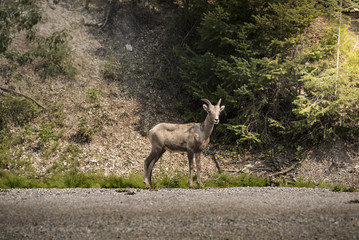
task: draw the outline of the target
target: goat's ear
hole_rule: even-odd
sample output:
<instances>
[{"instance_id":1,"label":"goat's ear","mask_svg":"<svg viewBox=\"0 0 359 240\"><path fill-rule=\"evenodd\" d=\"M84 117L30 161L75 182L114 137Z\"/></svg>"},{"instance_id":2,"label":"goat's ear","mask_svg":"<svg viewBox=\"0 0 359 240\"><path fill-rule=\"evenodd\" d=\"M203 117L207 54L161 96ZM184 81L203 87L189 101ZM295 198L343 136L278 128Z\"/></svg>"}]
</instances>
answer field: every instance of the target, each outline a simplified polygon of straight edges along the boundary
<instances>
[{"instance_id":1,"label":"goat's ear","mask_svg":"<svg viewBox=\"0 0 359 240\"><path fill-rule=\"evenodd\" d=\"M222 107L221 105L220 111L223 111L225 109L225 105L223 105Z\"/></svg>"},{"instance_id":2,"label":"goat's ear","mask_svg":"<svg viewBox=\"0 0 359 240\"><path fill-rule=\"evenodd\" d=\"M205 104L203 104L203 108L207 113L208 111L209 110L207 105Z\"/></svg>"}]
</instances>

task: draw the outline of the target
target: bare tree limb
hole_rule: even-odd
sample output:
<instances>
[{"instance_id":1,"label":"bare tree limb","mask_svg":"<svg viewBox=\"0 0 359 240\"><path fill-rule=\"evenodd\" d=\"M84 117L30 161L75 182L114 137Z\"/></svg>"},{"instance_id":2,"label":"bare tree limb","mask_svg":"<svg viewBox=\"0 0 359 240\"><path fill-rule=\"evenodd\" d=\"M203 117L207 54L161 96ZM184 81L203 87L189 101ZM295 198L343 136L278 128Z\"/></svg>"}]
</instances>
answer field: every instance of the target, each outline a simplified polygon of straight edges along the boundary
<instances>
[{"instance_id":1,"label":"bare tree limb","mask_svg":"<svg viewBox=\"0 0 359 240\"><path fill-rule=\"evenodd\" d=\"M110 0L108 4L107 10L106 12L106 16L104 21L99 27L98 31L102 30L106 25L108 21L111 10L112 4L112 0Z\"/></svg>"},{"instance_id":2,"label":"bare tree limb","mask_svg":"<svg viewBox=\"0 0 359 240\"><path fill-rule=\"evenodd\" d=\"M215 156L215 154L213 154L212 159L214 162L218 171L218 173L222 173L222 169L221 169L219 164Z\"/></svg>"},{"instance_id":3,"label":"bare tree limb","mask_svg":"<svg viewBox=\"0 0 359 240\"><path fill-rule=\"evenodd\" d=\"M268 177L272 178L273 177L280 176L278 175L283 175L295 169L300 163L296 163L294 164L290 167L278 172L274 173L271 174L266 177Z\"/></svg>"},{"instance_id":4,"label":"bare tree limb","mask_svg":"<svg viewBox=\"0 0 359 240\"><path fill-rule=\"evenodd\" d=\"M223 170L223 172L232 173L242 173L242 171L240 170Z\"/></svg>"},{"instance_id":5,"label":"bare tree limb","mask_svg":"<svg viewBox=\"0 0 359 240\"><path fill-rule=\"evenodd\" d=\"M15 95L17 95L25 98L33 102L39 107L46 111L46 108L39 103L34 99L30 97L20 93L14 91L6 88L0 87L0 91L1 90L8 93Z\"/></svg>"},{"instance_id":6,"label":"bare tree limb","mask_svg":"<svg viewBox=\"0 0 359 240\"><path fill-rule=\"evenodd\" d=\"M182 39L181 46L183 46L186 40L193 31L197 25L197 23L194 23L190 30L187 32L186 36Z\"/></svg>"}]
</instances>

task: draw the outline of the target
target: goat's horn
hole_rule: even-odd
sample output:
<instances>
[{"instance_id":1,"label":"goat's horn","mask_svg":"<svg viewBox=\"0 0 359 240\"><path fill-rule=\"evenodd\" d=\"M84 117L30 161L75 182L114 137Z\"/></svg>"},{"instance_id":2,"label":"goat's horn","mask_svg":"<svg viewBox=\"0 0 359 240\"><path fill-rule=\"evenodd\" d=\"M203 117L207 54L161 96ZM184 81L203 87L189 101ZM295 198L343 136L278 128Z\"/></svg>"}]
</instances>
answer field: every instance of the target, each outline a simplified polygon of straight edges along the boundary
<instances>
[{"instance_id":1,"label":"goat's horn","mask_svg":"<svg viewBox=\"0 0 359 240\"><path fill-rule=\"evenodd\" d=\"M221 100L220 98L217 104L219 106L220 106Z\"/></svg>"},{"instance_id":2,"label":"goat's horn","mask_svg":"<svg viewBox=\"0 0 359 240\"><path fill-rule=\"evenodd\" d=\"M207 99L200 99L204 102L208 104L206 105L212 105L210 101Z\"/></svg>"}]
</instances>

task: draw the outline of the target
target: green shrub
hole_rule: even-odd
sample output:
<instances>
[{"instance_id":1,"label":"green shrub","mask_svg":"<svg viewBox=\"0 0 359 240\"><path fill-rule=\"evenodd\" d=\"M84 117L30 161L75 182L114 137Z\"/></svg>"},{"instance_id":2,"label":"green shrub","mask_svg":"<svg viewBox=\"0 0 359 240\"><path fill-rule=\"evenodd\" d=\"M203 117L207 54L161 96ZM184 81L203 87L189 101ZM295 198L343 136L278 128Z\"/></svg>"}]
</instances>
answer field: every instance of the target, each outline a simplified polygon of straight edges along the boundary
<instances>
[{"instance_id":1,"label":"green shrub","mask_svg":"<svg viewBox=\"0 0 359 240\"><path fill-rule=\"evenodd\" d=\"M101 173L81 173L75 167L64 172L54 172L39 178L32 172L20 172L12 170L8 171L0 169L0 189L13 188L139 188L144 189L143 174L137 174L132 172L127 175L121 176L117 176L113 174L106 176ZM225 174L223 173L214 175L204 181L205 187L219 188L240 187L265 187L270 185L268 179L256 175L243 173L237 174ZM158 189L165 188L188 188L188 175L177 172L171 176L165 173L156 174L153 180L153 186ZM327 182L320 181L317 185L310 178L306 179L302 177L298 177L296 182L286 184L281 178L277 178L276 181L280 187L294 187L317 188L326 188L335 191L344 191L351 192L356 191L355 186L351 187L346 187L343 185L337 185L333 186Z\"/></svg>"},{"instance_id":2,"label":"green shrub","mask_svg":"<svg viewBox=\"0 0 359 240\"><path fill-rule=\"evenodd\" d=\"M296 187L314 188L316 188L317 187L315 183L313 182L311 178L305 179L303 178L305 177L298 177L295 182L291 184L291 186Z\"/></svg>"},{"instance_id":3,"label":"green shrub","mask_svg":"<svg viewBox=\"0 0 359 240\"><path fill-rule=\"evenodd\" d=\"M68 45L69 34L65 31L58 31L60 32L55 32L50 36L46 38L38 37L36 43L37 47L34 53L38 60L37 64L40 71L44 77L53 76L60 74L63 74L70 77L74 77L76 74L76 69L73 65L72 54L71 50Z\"/></svg>"},{"instance_id":4,"label":"green shrub","mask_svg":"<svg viewBox=\"0 0 359 240\"><path fill-rule=\"evenodd\" d=\"M131 172L130 173L128 176L129 177L123 177L122 183L122 187L131 188L144 188L145 186L143 179L144 179L143 174L138 174Z\"/></svg>"},{"instance_id":5,"label":"green shrub","mask_svg":"<svg viewBox=\"0 0 359 240\"><path fill-rule=\"evenodd\" d=\"M344 185L334 185L336 186L332 187L332 190L335 192L353 192L357 191L356 186L347 187Z\"/></svg>"},{"instance_id":6,"label":"green shrub","mask_svg":"<svg viewBox=\"0 0 359 240\"><path fill-rule=\"evenodd\" d=\"M38 107L31 101L23 97L14 96L6 95L0 95L0 130L6 128L9 123L11 123L15 125L22 126L27 123L33 120L38 115L40 111Z\"/></svg>"},{"instance_id":7,"label":"green shrub","mask_svg":"<svg viewBox=\"0 0 359 240\"><path fill-rule=\"evenodd\" d=\"M56 134L55 130L51 124L42 124L39 130L38 135L39 142L43 145L48 143L52 140L54 140L58 138L58 137Z\"/></svg>"},{"instance_id":8,"label":"green shrub","mask_svg":"<svg viewBox=\"0 0 359 240\"><path fill-rule=\"evenodd\" d=\"M65 31L60 31L52 33L49 37L45 37L37 36L33 28L42 18L42 12L36 0L16 1L6 0L1 2L0 7L0 54L7 59L8 63L5 67L8 77L19 67L33 62L41 74L45 77L54 76L59 74L63 74L72 77L76 74L76 70L73 66L72 62L71 51L68 45L69 34ZM23 48L19 51L13 47L11 49L12 40L17 32L22 32L24 33L29 44L30 48ZM56 5L59 1L57 0L52 2Z\"/></svg>"},{"instance_id":9,"label":"green shrub","mask_svg":"<svg viewBox=\"0 0 359 240\"><path fill-rule=\"evenodd\" d=\"M155 176L152 181L153 181L153 186L156 188L189 188L188 179L189 181L188 175L183 174L179 172L177 172L174 174L168 174L167 172L163 171L161 171L161 173Z\"/></svg>"},{"instance_id":10,"label":"green shrub","mask_svg":"<svg viewBox=\"0 0 359 240\"><path fill-rule=\"evenodd\" d=\"M60 174L64 172L73 171L77 171L80 162L82 150L77 146L72 144L71 144L67 146L61 151L61 152L58 157L58 160L54 162L50 168L48 170L50 173L56 175L56 174Z\"/></svg>"},{"instance_id":11,"label":"green shrub","mask_svg":"<svg viewBox=\"0 0 359 240\"><path fill-rule=\"evenodd\" d=\"M64 173L55 173L39 178L34 175L35 174L22 175L14 171L8 171L0 170L0 189L13 188L145 188L143 181L143 175L139 174L131 173L127 176L120 176L112 175L106 176L99 173L80 173L77 169L73 169Z\"/></svg>"},{"instance_id":12,"label":"green shrub","mask_svg":"<svg viewBox=\"0 0 359 240\"><path fill-rule=\"evenodd\" d=\"M20 161L22 156L22 152L21 147L18 151L13 150L13 146L19 145L24 143L27 134L26 131L29 131L28 124L38 116L40 111L36 105L31 101L23 97L4 95L0 95L0 168L7 168L11 169L26 168L30 169L30 165L24 164L24 161ZM19 134L14 133L10 131L10 126L25 126L25 131Z\"/></svg>"},{"instance_id":13,"label":"green shrub","mask_svg":"<svg viewBox=\"0 0 359 240\"><path fill-rule=\"evenodd\" d=\"M8 129L2 129L4 130L0 130L0 169L2 169L8 166L12 160L9 150L11 145L12 145L11 141L11 137L10 130Z\"/></svg>"},{"instance_id":14,"label":"green shrub","mask_svg":"<svg viewBox=\"0 0 359 240\"><path fill-rule=\"evenodd\" d=\"M332 187L332 183L331 185L328 181L324 180L319 180L318 184L317 185L318 189L319 188L331 189Z\"/></svg>"},{"instance_id":15,"label":"green shrub","mask_svg":"<svg viewBox=\"0 0 359 240\"><path fill-rule=\"evenodd\" d=\"M95 102L98 98L99 94L99 90L92 88L88 88L90 89L86 89L86 95L88 99L92 102Z\"/></svg>"},{"instance_id":16,"label":"green shrub","mask_svg":"<svg viewBox=\"0 0 359 240\"><path fill-rule=\"evenodd\" d=\"M3 189L10 188L38 188L45 187L45 185L40 181L36 179L35 179L33 175L20 175L14 172L6 171L5 171L1 169L0 172L0 188L5 188Z\"/></svg>"},{"instance_id":17,"label":"green shrub","mask_svg":"<svg viewBox=\"0 0 359 240\"><path fill-rule=\"evenodd\" d=\"M30 156L24 156L23 148L17 146L20 145L24 146L24 142L26 137L23 132L17 133L11 132L9 128L0 131L0 169L6 169L16 171L20 174L31 174L35 173L35 169L30 159Z\"/></svg>"},{"instance_id":18,"label":"green shrub","mask_svg":"<svg viewBox=\"0 0 359 240\"><path fill-rule=\"evenodd\" d=\"M116 60L114 56L110 55L108 55L102 72L104 77L111 80L117 81L121 81L123 74L124 70L122 64L123 66L123 62L118 62L120 61Z\"/></svg>"},{"instance_id":19,"label":"green shrub","mask_svg":"<svg viewBox=\"0 0 359 240\"><path fill-rule=\"evenodd\" d=\"M25 31L29 30L34 26L40 21L42 17L40 9L37 4L36 0L19 1L5 0L6 1L1 1L0 8L0 54L6 53L8 49L12 42L13 33L17 31L19 32L25 30Z\"/></svg>"},{"instance_id":20,"label":"green shrub","mask_svg":"<svg viewBox=\"0 0 359 240\"><path fill-rule=\"evenodd\" d=\"M319 180L316 184L311 178L305 179L304 177L300 176L295 180L296 181L285 183L287 182L284 182L283 178L279 177L275 178L274 182L277 186L282 187L296 187L303 188L301 187L308 188L320 188L333 189L337 189L338 187L339 186L332 187L334 186L327 181L321 180Z\"/></svg>"},{"instance_id":21,"label":"green shrub","mask_svg":"<svg viewBox=\"0 0 359 240\"><path fill-rule=\"evenodd\" d=\"M95 133L95 128L89 126L88 119L87 117L83 117L80 122L78 126L78 130L74 137L75 137L76 141L83 143L87 143L91 142L93 134Z\"/></svg>"},{"instance_id":22,"label":"green shrub","mask_svg":"<svg viewBox=\"0 0 359 240\"><path fill-rule=\"evenodd\" d=\"M216 174L205 180L204 181L204 186L207 187L221 188L254 186L258 187L269 186L266 178L261 177L251 174L242 173L237 175L231 175L221 173L223 174ZM161 173L155 176L153 180L153 186L156 188L188 188L189 186L188 182L189 178L188 175L177 172L173 174L169 174L165 172L161 172ZM196 174L194 177L194 182L196 182Z\"/></svg>"}]
</instances>

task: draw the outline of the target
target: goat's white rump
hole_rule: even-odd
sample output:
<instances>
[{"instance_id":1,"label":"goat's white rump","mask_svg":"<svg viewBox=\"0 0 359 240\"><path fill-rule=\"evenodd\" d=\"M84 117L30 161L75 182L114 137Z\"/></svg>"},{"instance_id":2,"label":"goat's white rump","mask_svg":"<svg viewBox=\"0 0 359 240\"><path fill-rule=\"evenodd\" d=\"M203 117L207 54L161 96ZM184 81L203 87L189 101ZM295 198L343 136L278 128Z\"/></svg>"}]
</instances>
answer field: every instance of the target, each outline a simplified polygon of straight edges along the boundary
<instances>
[{"instance_id":1,"label":"goat's white rump","mask_svg":"<svg viewBox=\"0 0 359 240\"><path fill-rule=\"evenodd\" d=\"M206 99L201 99L207 104L203 104L203 108L207 112L207 116L203 123L176 124L166 123L161 123L157 125L149 131L149 136L152 147L151 153L149 155L145 160L144 165L144 182L148 188L152 188L151 177L152 179L152 171L155 164L166 150L175 151L187 152L189 163L189 186L193 189L193 170L194 166L193 157L195 156L197 171L197 182L199 187L203 187L200 175L201 168L200 157L201 152L205 149L209 142L212 131L213 131L214 125L219 123L219 118L220 112L224 110L225 106L220 106L221 98L216 105L212 105L210 101Z\"/></svg>"}]
</instances>

